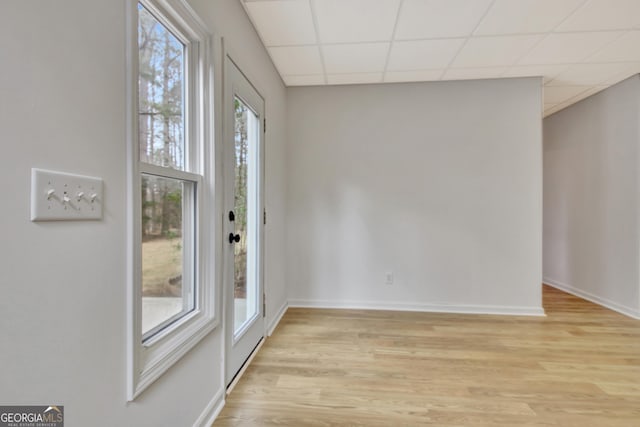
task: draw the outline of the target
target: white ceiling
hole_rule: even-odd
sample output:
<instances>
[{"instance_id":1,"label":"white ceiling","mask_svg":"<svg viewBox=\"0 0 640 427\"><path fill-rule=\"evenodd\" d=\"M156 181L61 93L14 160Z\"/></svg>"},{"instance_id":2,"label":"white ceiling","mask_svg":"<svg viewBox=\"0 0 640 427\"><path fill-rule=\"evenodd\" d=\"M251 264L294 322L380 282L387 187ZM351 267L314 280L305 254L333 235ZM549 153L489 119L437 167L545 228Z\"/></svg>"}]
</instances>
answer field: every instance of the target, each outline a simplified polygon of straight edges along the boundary
<instances>
[{"instance_id":1,"label":"white ceiling","mask_svg":"<svg viewBox=\"0 0 640 427\"><path fill-rule=\"evenodd\" d=\"M284 81L288 86L477 79L528 76L544 76L544 114L549 115L632 75L640 72L640 0L241 0L248 14Z\"/></svg>"}]
</instances>

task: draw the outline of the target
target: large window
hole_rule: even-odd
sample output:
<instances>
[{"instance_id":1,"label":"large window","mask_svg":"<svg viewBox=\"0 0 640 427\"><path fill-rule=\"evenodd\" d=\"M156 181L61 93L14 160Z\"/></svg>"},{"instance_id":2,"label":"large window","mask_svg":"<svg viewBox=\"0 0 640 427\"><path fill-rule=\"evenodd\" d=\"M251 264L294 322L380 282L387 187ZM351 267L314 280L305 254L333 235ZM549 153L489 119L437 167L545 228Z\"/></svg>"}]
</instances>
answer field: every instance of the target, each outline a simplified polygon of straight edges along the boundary
<instances>
[{"instance_id":1,"label":"large window","mask_svg":"<svg viewBox=\"0 0 640 427\"><path fill-rule=\"evenodd\" d=\"M184 157L197 142L186 130L186 124L191 112L185 99L187 44L153 16L142 4L138 4L138 136L141 183L141 212L142 286L142 332L145 339L150 338L194 309L196 253L194 246L197 190L202 178L196 165Z\"/></svg>"},{"instance_id":2,"label":"large window","mask_svg":"<svg viewBox=\"0 0 640 427\"><path fill-rule=\"evenodd\" d=\"M210 164L207 146L212 145L208 127L210 107L210 92L209 36L184 0L141 0L130 4L130 104L130 193L131 211L130 222L131 258L130 327L131 345L129 398L132 399L191 347L214 326L212 276L210 272L211 236L207 236L207 224L202 220L211 214L212 183L206 165Z\"/></svg>"}]
</instances>

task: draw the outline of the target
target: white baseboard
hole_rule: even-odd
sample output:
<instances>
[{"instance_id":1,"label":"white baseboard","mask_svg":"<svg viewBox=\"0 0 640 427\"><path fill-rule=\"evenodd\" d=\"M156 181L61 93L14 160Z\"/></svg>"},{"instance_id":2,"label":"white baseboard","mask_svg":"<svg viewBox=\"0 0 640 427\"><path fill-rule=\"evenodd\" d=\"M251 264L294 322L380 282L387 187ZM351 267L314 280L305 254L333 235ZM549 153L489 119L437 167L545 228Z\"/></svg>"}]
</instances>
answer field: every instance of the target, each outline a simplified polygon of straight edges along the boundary
<instances>
[{"instance_id":1,"label":"white baseboard","mask_svg":"<svg viewBox=\"0 0 640 427\"><path fill-rule=\"evenodd\" d=\"M270 320L267 329L267 336L271 336L282 318L286 312L289 306L289 305L287 301L285 301L280 308L274 318Z\"/></svg>"},{"instance_id":2,"label":"white baseboard","mask_svg":"<svg viewBox=\"0 0 640 427\"><path fill-rule=\"evenodd\" d=\"M293 299L289 301L289 307L308 308L345 309L356 309L377 310L400 311L432 312L443 313L472 314L511 315L526 316L545 316L544 308L538 307L496 306L470 305L427 304L418 304L375 302L340 301L318 300L311 300Z\"/></svg>"},{"instance_id":3,"label":"white baseboard","mask_svg":"<svg viewBox=\"0 0 640 427\"><path fill-rule=\"evenodd\" d=\"M202 413L198 418L192 427L211 427L215 420L222 410L225 404L225 392L224 388L219 391L216 394L206 407Z\"/></svg>"},{"instance_id":4,"label":"white baseboard","mask_svg":"<svg viewBox=\"0 0 640 427\"><path fill-rule=\"evenodd\" d=\"M544 277L543 280L544 284L551 286L560 290L584 299L635 319L640 320L640 311L599 296L552 279Z\"/></svg>"}]
</instances>

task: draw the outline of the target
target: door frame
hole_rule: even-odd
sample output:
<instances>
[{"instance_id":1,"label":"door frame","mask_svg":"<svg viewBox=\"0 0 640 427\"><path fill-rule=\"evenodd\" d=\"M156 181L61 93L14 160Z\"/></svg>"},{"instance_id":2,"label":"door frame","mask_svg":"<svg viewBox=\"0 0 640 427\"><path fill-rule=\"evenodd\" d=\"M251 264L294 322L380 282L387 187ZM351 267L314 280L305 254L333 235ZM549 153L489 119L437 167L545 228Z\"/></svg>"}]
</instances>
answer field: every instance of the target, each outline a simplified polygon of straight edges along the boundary
<instances>
[{"instance_id":1,"label":"door frame","mask_svg":"<svg viewBox=\"0 0 640 427\"><path fill-rule=\"evenodd\" d=\"M223 116L223 163L222 167L223 181L223 236L224 240L222 281L223 289L224 337L225 348L224 355L225 361L223 371L227 387L241 371L265 335L266 326L264 273L265 247L265 226L264 222L265 202L265 99L233 59L226 48L223 59L223 100L222 104ZM234 209L234 183L231 172L235 169L234 149L231 148L235 137L235 114L231 106L236 95L257 115L259 130L258 154L257 221L257 243L258 249L256 277L258 281L257 314L253 317L249 326L245 328L236 336L234 332L234 271L233 266L234 258L233 245L226 240L230 232L235 232L234 223L230 222L227 216L229 211ZM239 360L234 355L235 349L245 355Z\"/></svg>"}]
</instances>

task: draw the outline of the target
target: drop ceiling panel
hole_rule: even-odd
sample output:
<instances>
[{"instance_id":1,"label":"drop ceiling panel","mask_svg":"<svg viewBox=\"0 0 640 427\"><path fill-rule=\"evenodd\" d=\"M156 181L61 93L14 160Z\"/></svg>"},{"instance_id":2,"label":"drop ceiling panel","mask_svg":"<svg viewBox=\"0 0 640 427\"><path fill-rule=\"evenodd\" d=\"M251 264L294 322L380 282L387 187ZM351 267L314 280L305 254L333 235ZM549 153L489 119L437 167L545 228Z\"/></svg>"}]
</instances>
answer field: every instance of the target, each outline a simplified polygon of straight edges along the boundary
<instances>
[{"instance_id":1,"label":"drop ceiling panel","mask_svg":"<svg viewBox=\"0 0 640 427\"><path fill-rule=\"evenodd\" d=\"M636 26L640 25L640 1L636 0L589 0L576 13L571 16L557 28L557 31L590 31L607 30L630 29Z\"/></svg>"},{"instance_id":2,"label":"drop ceiling panel","mask_svg":"<svg viewBox=\"0 0 640 427\"><path fill-rule=\"evenodd\" d=\"M582 98L640 72L640 0L236 0L241 2L287 86L445 80L542 76L545 87L544 114L562 109Z\"/></svg>"},{"instance_id":3,"label":"drop ceiling panel","mask_svg":"<svg viewBox=\"0 0 640 427\"><path fill-rule=\"evenodd\" d=\"M545 86L544 91L544 103L560 103L568 100L586 91L591 88L588 86Z\"/></svg>"},{"instance_id":4,"label":"drop ceiling panel","mask_svg":"<svg viewBox=\"0 0 640 427\"><path fill-rule=\"evenodd\" d=\"M383 72L389 48L389 43L364 43L360 44L323 45L322 49L324 58L326 72L329 74L371 72Z\"/></svg>"},{"instance_id":5,"label":"drop ceiling panel","mask_svg":"<svg viewBox=\"0 0 640 427\"><path fill-rule=\"evenodd\" d=\"M340 74L328 74L328 83L337 85L350 84L360 84L377 83L381 83L383 79L383 73L382 72L378 73L362 73Z\"/></svg>"},{"instance_id":6,"label":"drop ceiling panel","mask_svg":"<svg viewBox=\"0 0 640 427\"><path fill-rule=\"evenodd\" d=\"M496 0L474 34L479 35L517 34L522 33L541 33L551 31L582 4L585 0Z\"/></svg>"},{"instance_id":7,"label":"drop ceiling panel","mask_svg":"<svg viewBox=\"0 0 640 427\"><path fill-rule=\"evenodd\" d=\"M387 69L391 71L404 71L426 69L446 68L454 57L466 39L443 39L441 40L403 41L396 42L392 45Z\"/></svg>"},{"instance_id":8,"label":"drop ceiling panel","mask_svg":"<svg viewBox=\"0 0 640 427\"><path fill-rule=\"evenodd\" d=\"M606 88L602 86L594 86L596 87L591 87L575 96L572 97L560 103L558 103L549 109L545 109L544 114L545 117L556 112L561 110L582 100L597 93Z\"/></svg>"},{"instance_id":9,"label":"drop ceiling panel","mask_svg":"<svg viewBox=\"0 0 640 427\"><path fill-rule=\"evenodd\" d=\"M302 86L325 85L325 79L324 74L318 74L316 75L282 75L284 82L287 86Z\"/></svg>"},{"instance_id":10,"label":"drop ceiling panel","mask_svg":"<svg viewBox=\"0 0 640 427\"><path fill-rule=\"evenodd\" d=\"M324 72L318 46L294 46L292 47L272 47L267 49L276 67L281 75L300 75L323 74Z\"/></svg>"},{"instance_id":11,"label":"drop ceiling panel","mask_svg":"<svg viewBox=\"0 0 640 427\"><path fill-rule=\"evenodd\" d=\"M456 58L452 65L455 67L477 67L500 66L511 66L536 44L541 40L542 36L538 35L520 35L518 36L495 36L469 39Z\"/></svg>"},{"instance_id":12,"label":"drop ceiling panel","mask_svg":"<svg viewBox=\"0 0 640 427\"><path fill-rule=\"evenodd\" d=\"M527 66L514 66L510 68L504 73L503 77L533 77L542 76L546 82L554 78L562 72L567 69L568 65L531 65Z\"/></svg>"},{"instance_id":13,"label":"drop ceiling panel","mask_svg":"<svg viewBox=\"0 0 640 427\"><path fill-rule=\"evenodd\" d=\"M549 86L584 85L597 85L612 80L616 80L618 76L623 75L629 67L629 64L623 63L605 63L603 64L581 64L573 65L559 75L549 83Z\"/></svg>"},{"instance_id":14,"label":"drop ceiling panel","mask_svg":"<svg viewBox=\"0 0 640 427\"><path fill-rule=\"evenodd\" d=\"M396 40L461 37L470 35L476 27L491 3L491 0L404 0L397 23Z\"/></svg>"},{"instance_id":15,"label":"drop ceiling panel","mask_svg":"<svg viewBox=\"0 0 640 427\"><path fill-rule=\"evenodd\" d=\"M611 62L634 61L640 61L640 31L630 31L612 43L589 58L589 62Z\"/></svg>"},{"instance_id":16,"label":"drop ceiling panel","mask_svg":"<svg viewBox=\"0 0 640 427\"><path fill-rule=\"evenodd\" d=\"M507 68L505 67L491 67L487 68L451 68L447 70L442 79L445 80L456 80L479 79L501 78Z\"/></svg>"},{"instance_id":17,"label":"drop ceiling panel","mask_svg":"<svg viewBox=\"0 0 640 427\"><path fill-rule=\"evenodd\" d=\"M594 86L579 94L569 100L572 104L576 102L580 101L601 91L605 89L608 86Z\"/></svg>"},{"instance_id":18,"label":"drop ceiling panel","mask_svg":"<svg viewBox=\"0 0 640 427\"><path fill-rule=\"evenodd\" d=\"M259 34L265 46L296 45L313 44L317 42L310 5L308 1L254 1L246 3L247 11Z\"/></svg>"},{"instance_id":19,"label":"drop ceiling panel","mask_svg":"<svg viewBox=\"0 0 640 427\"><path fill-rule=\"evenodd\" d=\"M401 0L315 0L313 4L316 15L320 39L321 43L341 43L387 41L391 39L399 6Z\"/></svg>"},{"instance_id":20,"label":"drop ceiling panel","mask_svg":"<svg viewBox=\"0 0 640 427\"><path fill-rule=\"evenodd\" d=\"M625 63L626 67L621 70L618 74L614 75L610 78L603 82L601 84L608 86L615 84L632 76L633 75L640 74L640 61L635 63Z\"/></svg>"},{"instance_id":21,"label":"drop ceiling panel","mask_svg":"<svg viewBox=\"0 0 640 427\"><path fill-rule=\"evenodd\" d=\"M389 71L385 73L384 82L408 82L431 81L439 81L445 70L446 69L428 69L426 70L400 71Z\"/></svg>"},{"instance_id":22,"label":"drop ceiling panel","mask_svg":"<svg viewBox=\"0 0 640 427\"><path fill-rule=\"evenodd\" d=\"M519 63L519 65L536 64L560 64L577 63L582 61L596 52L622 35L622 32L590 32L588 33L572 33L550 34L529 52Z\"/></svg>"}]
</instances>

